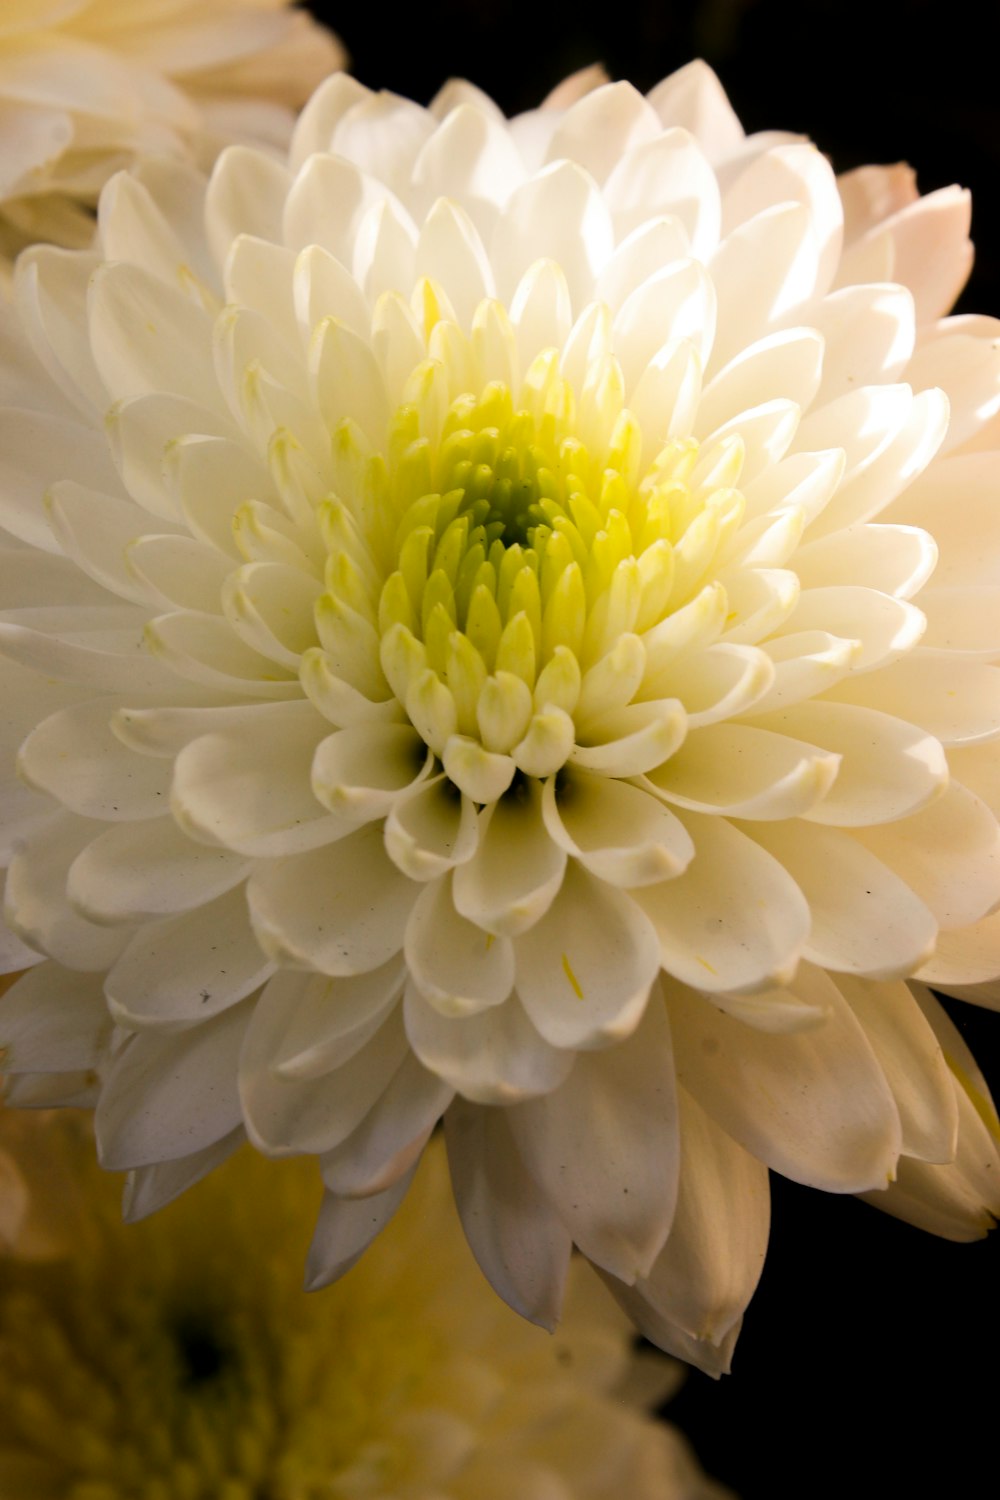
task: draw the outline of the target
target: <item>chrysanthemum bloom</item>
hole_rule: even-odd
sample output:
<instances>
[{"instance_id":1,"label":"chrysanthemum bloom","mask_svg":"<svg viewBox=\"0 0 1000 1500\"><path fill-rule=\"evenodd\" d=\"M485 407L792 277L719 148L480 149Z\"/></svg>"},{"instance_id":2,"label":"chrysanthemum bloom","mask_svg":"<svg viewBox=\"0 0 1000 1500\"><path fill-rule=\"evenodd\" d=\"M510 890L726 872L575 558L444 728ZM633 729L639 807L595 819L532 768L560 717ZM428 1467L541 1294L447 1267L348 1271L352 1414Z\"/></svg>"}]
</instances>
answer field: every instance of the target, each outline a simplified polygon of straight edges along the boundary
<instances>
[{"instance_id":1,"label":"chrysanthemum bloom","mask_svg":"<svg viewBox=\"0 0 1000 1500\"><path fill-rule=\"evenodd\" d=\"M0 9L0 256L10 256L26 244L43 240L76 245L89 244L93 231L92 208L106 180L139 152L169 153L211 164L221 145L245 137L286 147L295 111L326 75L344 63L339 43L302 13L289 11L290 0L4 0Z\"/></svg>"},{"instance_id":2,"label":"chrysanthemum bloom","mask_svg":"<svg viewBox=\"0 0 1000 1500\"><path fill-rule=\"evenodd\" d=\"M500 1500L722 1500L727 1493L704 1478L679 1434L644 1413L676 1383L677 1368L659 1357L632 1355L630 1326L582 1260L574 1261L566 1317L556 1341L516 1317L489 1292L471 1259L449 1201L443 1150L429 1154L406 1208L369 1258L341 1283L312 1299L302 1291L299 1269L319 1186L307 1163L279 1169L248 1150L189 1196L137 1229L121 1224L116 1184L98 1170L84 1118L30 1116L17 1133L15 1157L30 1147L34 1160L24 1168L31 1200L61 1229L44 1260L17 1252L0 1265L0 1492L6 1500L249 1500L265 1494L281 1500ZM55 1174L78 1183L79 1199L68 1208ZM0 1113L0 1141L11 1127Z\"/></svg>"},{"instance_id":3,"label":"chrysanthemum bloom","mask_svg":"<svg viewBox=\"0 0 1000 1500\"><path fill-rule=\"evenodd\" d=\"M919 198L908 170L869 168L839 181L815 147L779 134L745 138L712 73L694 64L643 97L621 83L509 122L468 84L450 84L428 110L336 76L303 111L287 168L245 147L226 152L199 198L161 162L116 178L103 193L95 252L32 251L20 260L16 289L26 352L9 330L1 521L11 534L0 642L11 771L6 791L8 967L45 959L5 999L0 1024L17 1102L97 1099L98 1148L107 1167L136 1169L132 1213L160 1204L222 1159L246 1132L264 1153L318 1155L328 1191L309 1259L313 1283L336 1276L392 1216L429 1132L444 1113L459 1213L485 1274L515 1308L552 1325L574 1240L656 1341L716 1371L725 1368L767 1247L767 1168L832 1192L874 1192L880 1206L959 1239L981 1235L999 1207L995 1117L985 1083L939 1005L907 976L960 988L999 974L1000 616L994 415L1000 407L1000 323L943 319L969 268L968 198L956 188Z\"/></svg>"}]
</instances>

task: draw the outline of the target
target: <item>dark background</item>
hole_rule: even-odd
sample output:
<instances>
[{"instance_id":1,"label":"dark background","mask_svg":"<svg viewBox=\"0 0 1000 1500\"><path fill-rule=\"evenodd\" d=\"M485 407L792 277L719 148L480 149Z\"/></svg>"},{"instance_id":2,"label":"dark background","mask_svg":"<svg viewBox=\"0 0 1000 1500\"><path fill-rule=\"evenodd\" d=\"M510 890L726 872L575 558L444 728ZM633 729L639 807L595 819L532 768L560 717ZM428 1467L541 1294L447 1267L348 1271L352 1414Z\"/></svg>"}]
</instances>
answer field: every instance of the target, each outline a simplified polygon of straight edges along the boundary
<instances>
[{"instance_id":1,"label":"dark background","mask_svg":"<svg viewBox=\"0 0 1000 1500\"><path fill-rule=\"evenodd\" d=\"M1000 315L1000 14L995 6L903 0L636 0L584 10L546 0L492 0L487 6L452 0L398 8L317 1L310 9L341 33L361 81L427 102L447 76L460 73L486 89L509 114L533 106L566 74L597 59L644 90L697 54L716 67L747 130L779 128L809 134L842 170L868 162L911 161L924 191L957 181L972 189L977 262L960 308ZM762 1283L746 1319L731 1378L718 1383L693 1373L668 1414L689 1434L707 1468L749 1500L814 1500L818 1496L952 1498L992 1490L998 1479L995 1353L999 1330L1000 1234L968 1247L941 1242L853 1200L815 1193L774 1177L772 1241ZM1000 1091L1000 1016L950 1001L950 1008L998 1095Z\"/></svg>"}]
</instances>

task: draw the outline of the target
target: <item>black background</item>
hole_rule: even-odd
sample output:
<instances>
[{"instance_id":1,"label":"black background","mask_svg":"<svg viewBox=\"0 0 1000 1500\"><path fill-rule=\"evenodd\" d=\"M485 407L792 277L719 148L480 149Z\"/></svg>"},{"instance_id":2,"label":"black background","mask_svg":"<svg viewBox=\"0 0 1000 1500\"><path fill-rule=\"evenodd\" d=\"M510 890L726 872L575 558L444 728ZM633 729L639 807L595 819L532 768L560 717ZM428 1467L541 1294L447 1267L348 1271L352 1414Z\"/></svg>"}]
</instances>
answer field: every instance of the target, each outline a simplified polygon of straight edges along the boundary
<instances>
[{"instance_id":1,"label":"black background","mask_svg":"<svg viewBox=\"0 0 1000 1500\"><path fill-rule=\"evenodd\" d=\"M839 0L652 0L606 4L590 12L544 0L495 0L480 6L455 0L398 8L316 3L310 8L342 35L361 81L427 102L448 75L469 76L511 114L534 105L567 73L594 60L645 89L697 54L717 69L747 130L778 127L811 135L841 170L868 162L911 161L924 191L957 181L972 189L977 262L959 308L1000 315L1000 68L1000 17L990 4ZM853 1200L815 1193L774 1177L772 1234L767 1266L737 1349L734 1374L718 1384L695 1372L668 1413L692 1438L707 1468L749 1500L827 1496L960 1497L997 1483L997 1345L1000 1234L968 1247L941 1242ZM952 1001L949 1008L1000 1095L1000 1016Z\"/></svg>"}]
</instances>

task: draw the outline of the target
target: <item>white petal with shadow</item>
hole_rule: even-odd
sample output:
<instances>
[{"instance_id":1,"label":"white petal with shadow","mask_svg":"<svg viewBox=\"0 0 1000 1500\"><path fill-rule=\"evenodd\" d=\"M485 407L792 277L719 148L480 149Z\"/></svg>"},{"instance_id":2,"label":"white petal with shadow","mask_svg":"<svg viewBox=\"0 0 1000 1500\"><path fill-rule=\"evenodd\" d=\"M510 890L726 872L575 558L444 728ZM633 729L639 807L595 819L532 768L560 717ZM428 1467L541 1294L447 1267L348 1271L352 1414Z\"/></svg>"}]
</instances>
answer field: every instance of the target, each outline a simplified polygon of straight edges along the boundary
<instances>
[{"instance_id":1,"label":"white petal with shadow","mask_svg":"<svg viewBox=\"0 0 1000 1500\"><path fill-rule=\"evenodd\" d=\"M514 993L503 1003L464 1017L444 1016L422 996L413 982L407 988L403 1006L409 1044L425 1067L440 1077L465 1098L483 1105L504 1105L546 1094L561 1084L574 1064L574 1053L553 1047L538 1035Z\"/></svg>"},{"instance_id":2,"label":"white petal with shadow","mask_svg":"<svg viewBox=\"0 0 1000 1500\"><path fill-rule=\"evenodd\" d=\"M669 1232L676 1202L679 1144L670 1033L662 998L657 991L638 1030L625 1042L604 1052L579 1054L572 1072L559 1089L537 1100L517 1105L506 1114L511 1132L528 1169L585 1255L597 1264L627 1282L648 1273Z\"/></svg>"},{"instance_id":3,"label":"white petal with shadow","mask_svg":"<svg viewBox=\"0 0 1000 1500\"><path fill-rule=\"evenodd\" d=\"M553 1332L560 1316L572 1244L570 1233L562 1223L547 1196L529 1174L512 1139L505 1112L469 1104L457 1099L445 1115L445 1137L456 1204L469 1245L490 1285L520 1315Z\"/></svg>"},{"instance_id":4,"label":"white petal with shadow","mask_svg":"<svg viewBox=\"0 0 1000 1500\"><path fill-rule=\"evenodd\" d=\"M122 1025L170 1030L184 1028L216 1015L241 1000L265 983L274 971L274 965L261 950L250 926L245 892L241 886L190 912L142 925L111 965L104 988L111 1011Z\"/></svg>"},{"instance_id":5,"label":"white petal with shadow","mask_svg":"<svg viewBox=\"0 0 1000 1500\"><path fill-rule=\"evenodd\" d=\"M836 1192L852 1192L883 1185L894 1175L902 1143L899 1116L888 1085L865 1034L831 978L816 970L804 971L800 983L830 1008L824 1024L801 1032L764 1035L717 1010L710 999L665 981L675 1046L678 1079L724 1130L765 1164L798 1182Z\"/></svg>"}]
</instances>

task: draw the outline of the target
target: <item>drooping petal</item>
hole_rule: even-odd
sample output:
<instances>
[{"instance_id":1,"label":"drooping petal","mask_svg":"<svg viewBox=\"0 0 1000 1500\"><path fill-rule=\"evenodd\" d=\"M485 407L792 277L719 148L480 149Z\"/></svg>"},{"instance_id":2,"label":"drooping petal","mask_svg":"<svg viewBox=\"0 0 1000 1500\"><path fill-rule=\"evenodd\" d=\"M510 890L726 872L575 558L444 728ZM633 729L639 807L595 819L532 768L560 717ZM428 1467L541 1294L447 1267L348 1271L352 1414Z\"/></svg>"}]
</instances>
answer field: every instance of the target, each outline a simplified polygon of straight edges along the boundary
<instances>
[{"instance_id":1,"label":"drooping petal","mask_svg":"<svg viewBox=\"0 0 1000 1500\"><path fill-rule=\"evenodd\" d=\"M551 1331L559 1321L572 1238L545 1194L526 1169L509 1130L505 1113L455 1100L445 1117L446 1141L456 1201L465 1234L483 1272L496 1292L517 1312Z\"/></svg>"},{"instance_id":2,"label":"drooping petal","mask_svg":"<svg viewBox=\"0 0 1000 1500\"><path fill-rule=\"evenodd\" d=\"M532 1177L542 1188L579 1247L592 1261L628 1283L648 1273L669 1232L676 1202L679 1150L670 1033L662 998L657 993L634 1035L617 1047L594 1053L581 1053L563 1086L541 1098L515 1106L507 1113L511 1132Z\"/></svg>"},{"instance_id":3,"label":"drooping petal","mask_svg":"<svg viewBox=\"0 0 1000 1500\"><path fill-rule=\"evenodd\" d=\"M831 979L818 970L804 971L800 983L819 993L831 1012L822 1025L805 1031L765 1036L716 1010L709 999L666 980L665 985L675 1041L678 1079L705 1109L737 1141L766 1164L795 1180L832 1191L860 1191L882 1185L894 1176L901 1147L901 1126L892 1094L865 1034Z\"/></svg>"}]
</instances>

